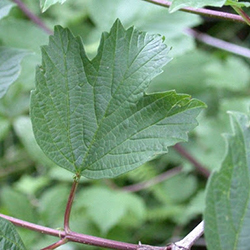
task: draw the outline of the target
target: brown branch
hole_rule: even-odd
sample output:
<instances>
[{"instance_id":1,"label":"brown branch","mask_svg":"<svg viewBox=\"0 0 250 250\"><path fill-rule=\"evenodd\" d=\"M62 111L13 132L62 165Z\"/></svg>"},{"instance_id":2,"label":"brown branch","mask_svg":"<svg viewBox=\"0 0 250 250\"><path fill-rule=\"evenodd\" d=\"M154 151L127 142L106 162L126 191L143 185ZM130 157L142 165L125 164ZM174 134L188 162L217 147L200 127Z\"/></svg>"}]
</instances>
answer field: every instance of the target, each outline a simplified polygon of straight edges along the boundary
<instances>
[{"instance_id":1,"label":"brown branch","mask_svg":"<svg viewBox=\"0 0 250 250\"><path fill-rule=\"evenodd\" d=\"M164 181L165 180L172 177L173 176L181 172L182 171L182 167L176 167L174 168L169 170L147 181L146 181L132 185L126 186L122 188L123 191L130 192L136 192L147 188L157 184Z\"/></svg>"},{"instance_id":2,"label":"brown branch","mask_svg":"<svg viewBox=\"0 0 250 250\"><path fill-rule=\"evenodd\" d=\"M233 53L247 58L250 58L250 49L240 46L236 45L208 35L189 28L184 31L187 34L204 43L214 47L217 48Z\"/></svg>"},{"instance_id":3,"label":"brown branch","mask_svg":"<svg viewBox=\"0 0 250 250\"><path fill-rule=\"evenodd\" d=\"M176 151L190 162L193 164L197 171L198 172L204 176L204 177L208 178L210 174L210 171L204 166L200 163L185 149L179 144L176 144L174 147L174 148Z\"/></svg>"}]
</instances>

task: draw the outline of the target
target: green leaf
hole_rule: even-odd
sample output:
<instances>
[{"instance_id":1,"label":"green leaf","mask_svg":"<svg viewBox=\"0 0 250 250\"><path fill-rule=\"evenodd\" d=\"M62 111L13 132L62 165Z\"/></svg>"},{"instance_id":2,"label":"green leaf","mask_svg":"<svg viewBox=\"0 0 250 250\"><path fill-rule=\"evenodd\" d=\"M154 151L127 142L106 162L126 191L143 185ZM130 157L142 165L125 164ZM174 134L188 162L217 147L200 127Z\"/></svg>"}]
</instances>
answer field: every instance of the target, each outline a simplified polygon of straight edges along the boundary
<instances>
[{"instance_id":1,"label":"green leaf","mask_svg":"<svg viewBox=\"0 0 250 250\"><path fill-rule=\"evenodd\" d=\"M26 51L18 49L2 47L0 47L0 98L2 98L11 84L17 79L20 73L21 68L20 64L25 55L26 56L30 53Z\"/></svg>"},{"instance_id":2,"label":"green leaf","mask_svg":"<svg viewBox=\"0 0 250 250\"><path fill-rule=\"evenodd\" d=\"M166 55L169 50L163 43L161 35L148 35L132 28L125 30L119 21L116 21L110 32L103 34L97 56L91 61L86 57L81 40L72 36L69 30L56 26L55 35L51 37L49 45L42 48L43 65L37 69L36 82L36 90L31 93L31 118L36 139L42 149L54 162L70 171L80 173L87 178L100 178L113 177L134 169L159 154L167 153L167 147L180 141L187 140L187 132L195 127L197 123L195 119L204 105L201 101L190 99L189 95L177 94L173 91L149 95L145 93L151 79L160 73L162 66L170 60Z\"/></svg>"},{"instance_id":3,"label":"green leaf","mask_svg":"<svg viewBox=\"0 0 250 250\"><path fill-rule=\"evenodd\" d=\"M187 0L173 0L171 5L169 9L170 12L173 12L185 7L201 8L202 7L206 6L221 7L225 4L226 0Z\"/></svg>"},{"instance_id":4,"label":"green leaf","mask_svg":"<svg viewBox=\"0 0 250 250\"><path fill-rule=\"evenodd\" d=\"M0 141L5 138L8 134L11 128L11 124L9 120L4 117L2 117L0 116Z\"/></svg>"},{"instance_id":5,"label":"green leaf","mask_svg":"<svg viewBox=\"0 0 250 250\"><path fill-rule=\"evenodd\" d=\"M30 222L37 222L37 216L34 207L31 203L31 202L27 197L27 196L9 187L7 187L1 189L1 202L4 207L8 210L9 214L20 219L26 220Z\"/></svg>"},{"instance_id":6,"label":"green leaf","mask_svg":"<svg viewBox=\"0 0 250 250\"><path fill-rule=\"evenodd\" d=\"M239 58L231 56L224 60L225 61L212 60L204 69L208 77L205 81L207 85L214 86L214 87L228 89L234 91L238 90L239 91L243 89L246 89L250 80L250 76L249 67L244 61Z\"/></svg>"},{"instance_id":7,"label":"green leaf","mask_svg":"<svg viewBox=\"0 0 250 250\"><path fill-rule=\"evenodd\" d=\"M44 166L53 166L55 165L43 152L37 144L32 129L30 118L26 116L20 116L13 121L13 126L16 133L20 141L21 141L31 158L39 164L43 165Z\"/></svg>"},{"instance_id":8,"label":"green leaf","mask_svg":"<svg viewBox=\"0 0 250 250\"><path fill-rule=\"evenodd\" d=\"M94 222L100 229L103 234L105 234L113 227L120 222L123 217L130 212L138 218L143 219L145 212L145 207L143 202L141 198L131 193L127 193L122 191L112 190L107 189L103 187L94 187L86 190L82 192L78 199L82 206L87 208L87 212Z\"/></svg>"},{"instance_id":9,"label":"green leaf","mask_svg":"<svg viewBox=\"0 0 250 250\"><path fill-rule=\"evenodd\" d=\"M229 5L238 7L242 8L240 7L250 7L250 3L248 2L238 2L238 0L227 0L225 4L225 5Z\"/></svg>"},{"instance_id":10,"label":"green leaf","mask_svg":"<svg viewBox=\"0 0 250 250\"><path fill-rule=\"evenodd\" d=\"M0 3L0 19L1 19L9 14L9 12L13 6L14 6L16 5L12 2L7 0L1 0Z\"/></svg>"},{"instance_id":11,"label":"green leaf","mask_svg":"<svg viewBox=\"0 0 250 250\"><path fill-rule=\"evenodd\" d=\"M0 219L0 249L4 249L19 250L24 250L26 249L21 239L14 226L9 221L4 219L1 216Z\"/></svg>"},{"instance_id":12,"label":"green leaf","mask_svg":"<svg viewBox=\"0 0 250 250\"><path fill-rule=\"evenodd\" d=\"M42 12L45 12L50 6L55 4L58 3L62 4L67 0L40 0L40 7L42 10Z\"/></svg>"},{"instance_id":13,"label":"green leaf","mask_svg":"<svg viewBox=\"0 0 250 250\"><path fill-rule=\"evenodd\" d=\"M250 161L250 142L249 115L237 112L231 112L230 116L234 133L230 135L226 135L227 143L227 153L221 167L220 171L213 173L209 181L207 188L206 206L204 218L205 220L205 233L208 249L224 250L233 249L238 249L245 250L249 249L249 242L248 238L250 227Z\"/></svg>"},{"instance_id":14,"label":"green leaf","mask_svg":"<svg viewBox=\"0 0 250 250\"><path fill-rule=\"evenodd\" d=\"M44 192L40 199L40 203L39 210L42 220L43 219L44 223L46 226L57 227L61 226L63 223L63 216L65 211L65 207L67 203L68 195L70 190L68 186L66 185L57 185L53 187Z\"/></svg>"}]
</instances>

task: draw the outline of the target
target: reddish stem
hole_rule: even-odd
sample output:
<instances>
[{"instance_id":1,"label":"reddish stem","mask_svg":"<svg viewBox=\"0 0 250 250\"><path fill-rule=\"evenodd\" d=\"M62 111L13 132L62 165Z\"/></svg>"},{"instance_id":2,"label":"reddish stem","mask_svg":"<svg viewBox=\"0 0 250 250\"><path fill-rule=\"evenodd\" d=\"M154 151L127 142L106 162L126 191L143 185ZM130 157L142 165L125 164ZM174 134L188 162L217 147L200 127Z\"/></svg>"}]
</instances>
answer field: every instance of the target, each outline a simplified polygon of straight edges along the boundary
<instances>
[{"instance_id":1,"label":"reddish stem","mask_svg":"<svg viewBox=\"0 0 250 250\"><path fill-rule=\"evenodd\" d=\"M179 9L182 11L194 14L197 14L210 17L216 18L220 18L226 20L234 21L242 23L245 23L245 21L241 16L229 13L218 11L202 8L198 8L186 7ZM152 3L160 6L167 7L167 8L170 7L171 3L170 1L160 0L142 0L144 1Z\"/></svg>"},{"instance_id":2,"label":"reddish stem","mask_svg":"<svg viewBox=\"0 0 250 250\"><path fill-rule=\"evenodd\" d=\"M206 169L207 168L200 163L187 151L179 144L176 144L174 147L175 150L181 155L194 165L194 166L198 172L207 178L209 177L210 173L210 171Z\"/></svg>"},{"instance_id":3,"label":"reddish stem","mask_svg":"<svg viewBox=\"0 0 250 250\"><path fill-rule=\"evenodd\" d=\"M79 178L81 177L77 176L74 179L74 180L70 193L66 207L64 218L64 229L66 233L66 234L70 232L71 231L69 225L70 214L71 212L72 206L74 199L76 190L79 182Z\"/></svg>"},{"instance_id":4,"label":"reddish stem","mask_svg":"<svg viewBox=\"0 0 250 250\"><path fill-rule=\"evenodd\" d=\"M55 236L61 238L65 238L69 241L81 243L95 246L108 248L112 249L127 250L137 250L144 246L150 247L146 245L141 245L122 242L111 240L93 236L82 234L77 233L72 231L67 234L63 231L61 231L42 226L25 221L15 218L2 214L0 214L0 218L1 217L8 220L14 224L14 225L29 229L35 231L45 234ZM154 250L166 250L166 247L153 247Z\"/></svg>"},{"instance_id":5,"label":"reddish stem","mask_svg":"<svg viewBox=\"0 0 250 250\"><path fill-rule=\"evenodd\" d=\"M62 239L55 243L40 250L51 250L56 248L68 242L69 241L65 238Z\"/></svg>"},{"instance_id":6,"label":"reddish stem","mask_svg":"<svg viewBox=\"0 0 250 250\"><path fill-rule=\"evenodd\" d=\"M244 19L245 23L247 23L250 27L250 17L246 14L248 13L246 13L242 10L243 9L236 6L232 6L233 9Z\"/></svg>"},{"instance_id":7,"label":"reddish stem","mask_svg":"<svg viewBox=\"0 0 250 250\"><path fill-rule=\"evenodd\" d=\"M21 0L13 0L11 1L15 2L22 12L31 20L44 30L47 34L52 35L53 33L43 22L41 19L31 12Z\"/></svg>"}]
</instances>

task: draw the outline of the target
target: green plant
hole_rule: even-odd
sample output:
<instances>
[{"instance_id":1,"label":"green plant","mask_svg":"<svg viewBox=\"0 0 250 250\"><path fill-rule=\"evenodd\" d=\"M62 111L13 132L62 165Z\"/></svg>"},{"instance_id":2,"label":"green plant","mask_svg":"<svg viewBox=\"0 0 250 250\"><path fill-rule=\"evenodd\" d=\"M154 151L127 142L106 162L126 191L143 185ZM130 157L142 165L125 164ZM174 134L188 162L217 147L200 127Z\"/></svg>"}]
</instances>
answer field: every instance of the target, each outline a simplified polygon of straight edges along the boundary
<instances>
[{"instance_id":1,"label":"green plant","mask_svg":"<svg viewBox=\"0 0 250 250\"><path fill-rule=\"evenodd\" d=\"M101 248L150 250L190 249L198 238L203 234L204 225L203 221L189 233L191 228L204 218L206 244L202 247L210 249L248 249L249 177L248 146L249 128L249 64L250 52L246 47L250 42L240 36L249 36L248 26L250 18L243 8L250 6L248 2L230 1L190 1L176 0L171 2L158 0L138 1L131 0L40 1L41 12L37 2L14 0L1 0L0 5L0 125L0 161L1 165L0 220L1 225L0 242L1 249L82 249L76 242ZM205 31L204 20L195 15L176 10L188 12L223 19L208 29L217 39L192 28L197 27ZM202 8L206 5L220 8L228 6L240 15ZM50 28L56 23L70 28L55 27L53 33ZM220 133L227 133L225 147ZM223 50L210 50L203 43ZM232 135L227 113L230 109ZM226 147L226 156L219 171L224 152ZM61 238L55 244L52 235ZM186 235L181 241L172 238ZM239 37L234 35L240 27ZM126 243L141 240L138 244ZM202 43L195 45L195 38ZM213 170L207 185L206 180ZM18 226L17 231L10 222ZM58 2L64 5L52 5ZM170 14L164 7L169 7ZM231 44L232 40L239 45Z\"/></svg>"}]
</instances>

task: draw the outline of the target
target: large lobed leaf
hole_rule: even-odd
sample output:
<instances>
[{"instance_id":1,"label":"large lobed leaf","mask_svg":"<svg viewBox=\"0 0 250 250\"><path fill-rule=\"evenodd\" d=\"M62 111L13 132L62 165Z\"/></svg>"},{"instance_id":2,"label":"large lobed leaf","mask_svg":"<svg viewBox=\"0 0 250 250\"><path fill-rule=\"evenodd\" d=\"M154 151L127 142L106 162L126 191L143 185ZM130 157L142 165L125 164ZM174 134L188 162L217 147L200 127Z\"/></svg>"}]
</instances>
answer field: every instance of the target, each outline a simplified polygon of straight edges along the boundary
<instances>
[{"instance_id":1,"label":"large lobed leaf","mask_svg":"<svg viewBox=\"0 0 250 250\"><path fill-rule=\"evenodd\" d=\"M55 29L55 34L50 39L49 45L42 48L42 66L36 70L36 90L31 93L31 116L35 137L42 150L56 163L62 167L90 178L113 177L138 167L158 154L167 153L167 147L180 141L187 140L187 132L196 126L196 117L204 104L197 100L191 100L189 95L179 95L172 91L148 95L144 94L151 80L162 71L161 69L170 59L165 55L169 50L163 43L162 37L158 35L150 35L138 31L133 28L125 30L119 21L115 21L110 33L104 33L96 57L91 61L86 57L81 39L73 36L68 29L64 29L58 26Z\"/></svg>"},{"instance_id":2,"label":"large lobed leaf","mask_svg":"<svg viewBox=\"0 0 250 250\"><path fill-rule=\"evenodd\" d=\"M238 112L233 112L231 115L232 126L234 131L233 135L227 135L227 153L220 171L214 173L211 177L207 188L206 207L204 216L205 224L205 233L208 249L225 250L235 249L245 250L249 249L250 214L250 139L249 116Z\"/></svg>"}]
</instances>

